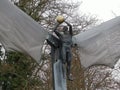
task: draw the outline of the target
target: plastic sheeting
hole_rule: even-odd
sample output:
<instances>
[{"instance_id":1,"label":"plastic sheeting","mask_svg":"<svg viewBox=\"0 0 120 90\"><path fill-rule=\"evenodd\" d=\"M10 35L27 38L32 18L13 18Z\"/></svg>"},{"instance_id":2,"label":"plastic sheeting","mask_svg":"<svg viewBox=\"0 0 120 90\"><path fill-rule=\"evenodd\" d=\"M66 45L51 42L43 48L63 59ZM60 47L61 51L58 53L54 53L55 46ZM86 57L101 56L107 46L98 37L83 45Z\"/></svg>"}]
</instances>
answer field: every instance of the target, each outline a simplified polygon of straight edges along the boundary
<instances>
[{"instance_id":1,"label":"plastic sheeting","mask_svg":"<svg viewBox=\"0 0 120 90\"><path fill-rule=\"evenodd\" d=\"M7 0L0 0L0 41L4 46L6 50L12 50L19 51L28 55L29 55L33 58L38 62L40 61L41 53L41 48L43 44L44 39L45 40L47 32L36 22L27 15L22 11L12 4Z\"/></svg>"},{"instance_id":2,"label":"plastic sheeting","mask_svg":"<svg viewBox=\"0 0 120 90\"><path fill-rule=\"evenodd\" d=\"M120 57L120 17L117 17L113 19L103 23L100 25L96 27L86 31L86 32L81 33L75 36L74 35L74 39L75 41L73 42L77 43L77 44L79 48L80 53L79 54L81 62L81 63L85 68L89 67L93 65L106 65L110 67L113 67Z\"/></svg>"},{"instance_id":3,"label":"plastic sheeting","mask_svg":"<svg viewBox=\"0 0 120 90\"><path fill-rule=\"evenodd\" d=\"M8 0L0 0L0 41L4 46L6 50L14 50L19 51L26 54L31 56L32 57L38 62L39 62L41 54L41 48L46 37L47 32L37 23L27 15L15 6L11 4ZM74 36L76 42L79 48L80 53L80 57L82 65L87 68L88 67L92 65L99 64L107 65L111 67L113 67L116 62L120 57L120 17L116 17L118 18L113 19L102 24L92 29Z\"/></svg>"}]
</instances>

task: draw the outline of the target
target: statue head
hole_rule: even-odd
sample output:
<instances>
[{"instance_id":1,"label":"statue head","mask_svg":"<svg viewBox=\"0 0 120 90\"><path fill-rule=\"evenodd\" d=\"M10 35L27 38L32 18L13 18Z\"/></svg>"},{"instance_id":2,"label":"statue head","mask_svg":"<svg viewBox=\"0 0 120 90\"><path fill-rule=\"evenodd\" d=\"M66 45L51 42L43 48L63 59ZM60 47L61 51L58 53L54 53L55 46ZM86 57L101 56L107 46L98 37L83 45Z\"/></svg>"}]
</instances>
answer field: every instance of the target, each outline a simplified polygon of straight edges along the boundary
<instances>
[{"instance_id":1,"label":"statue head","mask_svg":"<svg viewBox=\"0 0 120 90\"><path fill-rule=\"evenodd\" d=\"M67 26L63 26L63 31L65 34L68 33L68 27Z\"/></svg>"}]
</instances>

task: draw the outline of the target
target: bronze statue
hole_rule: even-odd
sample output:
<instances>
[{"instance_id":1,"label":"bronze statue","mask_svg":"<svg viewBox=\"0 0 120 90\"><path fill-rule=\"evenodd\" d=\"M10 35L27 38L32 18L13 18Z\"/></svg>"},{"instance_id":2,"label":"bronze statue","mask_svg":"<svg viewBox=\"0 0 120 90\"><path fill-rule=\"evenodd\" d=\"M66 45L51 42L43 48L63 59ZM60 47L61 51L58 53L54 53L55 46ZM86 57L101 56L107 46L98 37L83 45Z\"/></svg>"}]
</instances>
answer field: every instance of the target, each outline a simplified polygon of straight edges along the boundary
<instances>
[{"instance_id":1,"label":"bronze statue","mask_svg":"<svg viewBox=\"0 0 120 90\"><path fill-rule=\"evenodd\" d=\"M62 61L63 66L65 66L66 62L67 64L67 74L68 80L71 80L72 82L73 78L71 76L70 72L71 70L72 53L72 50L71 52L72 44L72 39L73 33L71 24L67 23L69 22L64 21L67 25L68 26L63 26L63 30L62 28L63 34L60 33L57 29L57 27L61 24L59 23L57 24L55 29L54 30L55 34L59 37L60 43L59 41L60 48L59 46L60 50L60 58Z\"/></svg>"}]
</instances>

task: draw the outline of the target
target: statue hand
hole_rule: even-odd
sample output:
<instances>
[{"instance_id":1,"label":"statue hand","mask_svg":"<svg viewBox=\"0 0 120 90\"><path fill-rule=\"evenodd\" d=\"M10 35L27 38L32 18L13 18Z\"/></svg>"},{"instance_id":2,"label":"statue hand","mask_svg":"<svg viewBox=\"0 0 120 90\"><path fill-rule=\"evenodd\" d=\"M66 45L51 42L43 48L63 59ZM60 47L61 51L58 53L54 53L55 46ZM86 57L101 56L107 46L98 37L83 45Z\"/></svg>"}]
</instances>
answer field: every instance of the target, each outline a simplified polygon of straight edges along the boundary
<instances>
[{"instance_id":1,"label":"statue hand","mask_svg":"<svg viewBox=\"0 0 120 90\"><path fill-rule=\"evenodd\" d=\"M54 29L52 30L55 31L60 24L60 23L57 22L55 25Z\"/></svg>"}]
</instances>

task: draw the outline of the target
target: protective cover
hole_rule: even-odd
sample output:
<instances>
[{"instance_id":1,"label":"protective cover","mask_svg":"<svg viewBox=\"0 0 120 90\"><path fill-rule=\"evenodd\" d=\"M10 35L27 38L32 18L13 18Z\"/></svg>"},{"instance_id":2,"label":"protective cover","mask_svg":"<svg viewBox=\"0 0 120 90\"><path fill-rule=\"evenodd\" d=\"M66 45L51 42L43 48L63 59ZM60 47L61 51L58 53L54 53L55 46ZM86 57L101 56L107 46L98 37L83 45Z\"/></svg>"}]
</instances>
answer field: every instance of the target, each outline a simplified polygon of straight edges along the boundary
<instances>
[{"instance_id":1,"label":"protective cover","mask_svg":"<svg viewBox=\"0 0 120 90\"><path fill-rule=\"evenodd\" d=\"M22 11L19 9L9 1L7 0L0 0L0 44L1 42L4 46L6 50L13 50L21 52L31 56L33 58L38 62L40 61L41 53L41 48L46 37L47 32L36 22L27 15Z\"/></svg>"},{"instance_id":2,"label":"protective cover","mask_svg":"<svg viewBox=\"0 0 120 90\"><path fill-rule=\"evenodd\" d=\"M79 48L80 53L79 54L81 62L81 63L85 68L89 67L93 65L106 65L110 67L113 67L117 61L120 57L120 17L117 17L113 19L103 23L100 25L84 32L79 34L75 36L74 37L73 39L76 44L77 42L77 44Z\"/></svg>"}]
</instances>

